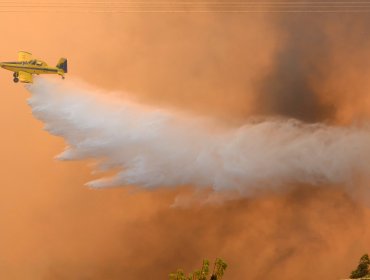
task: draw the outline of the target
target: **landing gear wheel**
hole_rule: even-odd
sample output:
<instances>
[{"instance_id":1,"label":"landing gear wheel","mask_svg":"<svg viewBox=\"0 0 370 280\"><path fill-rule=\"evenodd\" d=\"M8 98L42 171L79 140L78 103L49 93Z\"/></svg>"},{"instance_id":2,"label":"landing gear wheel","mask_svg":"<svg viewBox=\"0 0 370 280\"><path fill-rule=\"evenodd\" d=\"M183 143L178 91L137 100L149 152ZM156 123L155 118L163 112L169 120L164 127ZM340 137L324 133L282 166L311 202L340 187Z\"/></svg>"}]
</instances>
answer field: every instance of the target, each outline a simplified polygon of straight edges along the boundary
<instances>
[{"instance_id":1,"label":"landing gear wheel","mask_svg":"<svg viewBox=\"0 0 370 280\"><path fill-rule=\"evenodd\" d=\"M65 78L63 75L62 77L63 81Z\"/></svg>"},{"instance_id":2,"label":"landing gear wheel","mask_svg":"<svg viewBox=\"0 0 370 280\"><path fill-rule=\"evenodd\" d=\"M16 78L20 75L19 74L18 72L14 72L13 75L14 78Z\"/></svg>"},{"instance_id":3,"label":"landing gear wheel","mask_svg":"<svg viewBox=\"0 0 370 280\"><path fill-rule=\"evenodd\" d=\"M19 81L20 80L16 77L13 79L14 83L18 83Z\"/></svg>"}]
</instances>

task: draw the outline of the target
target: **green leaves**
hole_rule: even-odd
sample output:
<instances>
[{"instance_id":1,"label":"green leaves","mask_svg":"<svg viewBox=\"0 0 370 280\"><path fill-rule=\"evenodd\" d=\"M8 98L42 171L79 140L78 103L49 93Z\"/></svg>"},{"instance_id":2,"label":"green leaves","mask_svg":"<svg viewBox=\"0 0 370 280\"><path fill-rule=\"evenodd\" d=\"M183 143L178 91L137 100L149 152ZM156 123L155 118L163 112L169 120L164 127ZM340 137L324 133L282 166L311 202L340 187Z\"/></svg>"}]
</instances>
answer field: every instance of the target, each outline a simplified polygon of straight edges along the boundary
<instances>
[{"instance_id":1,"label":"green leaves","mask_svg":"<svg viewBox=\"0 0 370 280\"><path fill-rule=\"evenodd\" d=\"M226 262L225 262L221 259L217 258L219 259L216 259L215 265L215 269L213 274L217 276L216 280L217 279L221 279L223 277L224 273L225 269L226 271L227 266Z\"/></svg>"},{"instance_id":2,"label":"green leaves","mask_svg":"<svg viewBox=\"0 0 370 280\"><path fill-rule=\"evenodd\" d=\"M364 254L360 259L359 264L356 270L352 271L350 277L352 279L356 279L361 278L367 276L369 276L369 270L370 260L368 254Z\"/></svg>"},{"instance_id":3,"label":"green leaves","mask_svg":"<svg viewBox=\"0 0 370 280\"><path fill-rule=\"evenodd\" d=\"M205 259L206 260L203 260L202 268L186 276L182 269L177 270L177 272L169 274L169 279L172 280L207 280L210 272L209 267L210 263L209 260ZM227 268L227 264L221 259L217 258L214 264L213 272L211 276L210 280L220 280L223 276L224 272Z\"/></svg>"},{"instance_id":4,"label":"green leaves","mask_svg":"<svg viewBox=\"0 0 370 280\"><path fill-rule=\"evenodd\" d=\"M169 274L169 279L172 280L186 280L188 279L185 275L183 271L180 269L179 269L174 273Z\"/></svg>"}]
</instances>

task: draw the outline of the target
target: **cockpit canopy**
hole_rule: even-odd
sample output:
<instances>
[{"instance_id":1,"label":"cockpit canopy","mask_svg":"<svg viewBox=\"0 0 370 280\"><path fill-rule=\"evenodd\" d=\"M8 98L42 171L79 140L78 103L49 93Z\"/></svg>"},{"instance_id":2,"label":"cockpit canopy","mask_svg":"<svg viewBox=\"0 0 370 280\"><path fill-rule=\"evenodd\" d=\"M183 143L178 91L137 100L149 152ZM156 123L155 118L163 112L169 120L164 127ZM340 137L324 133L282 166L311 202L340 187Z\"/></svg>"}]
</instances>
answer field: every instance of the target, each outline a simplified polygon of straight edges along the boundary
<instances>
[{"instance_id":1,"label":"cockpit canopy","mask_svg":"<svg viewBox=\"0 0 370 280\"><path fill-rule=\"evenodd\" d=\"M46 65L46 63L42 61L38 60L31 60L27 63L29 64L38 66L42 66Z\"/></svg>"}]
</instances>

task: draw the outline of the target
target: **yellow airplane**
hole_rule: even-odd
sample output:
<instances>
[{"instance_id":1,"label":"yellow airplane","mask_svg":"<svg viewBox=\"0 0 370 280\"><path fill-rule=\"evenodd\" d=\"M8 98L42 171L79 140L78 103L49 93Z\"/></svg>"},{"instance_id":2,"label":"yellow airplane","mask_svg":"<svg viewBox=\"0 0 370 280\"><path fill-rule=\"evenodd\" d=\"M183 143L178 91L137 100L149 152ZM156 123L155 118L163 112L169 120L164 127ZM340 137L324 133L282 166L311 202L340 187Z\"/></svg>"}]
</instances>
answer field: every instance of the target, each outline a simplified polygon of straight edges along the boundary
<instances>
[{"instance_id":1,"label":"yellow airplane","mask_svg":"<svg viewBox=\"0 0 370 280\"><path fill-rule=\"evenodd\" d=\"M56 74L60 75L64 80L64 74L67 73L67 59L61 58L56 66L57 67L50 67L44 62L40 60L36 59L32 59L32 54L21 50L18 54L18 62L0 62L0 67L10 71L14 71L13 77L14 77L13 81L16 83L20 81L24 83L33 83L33 74Z\"/></svg>"}]
</instances>

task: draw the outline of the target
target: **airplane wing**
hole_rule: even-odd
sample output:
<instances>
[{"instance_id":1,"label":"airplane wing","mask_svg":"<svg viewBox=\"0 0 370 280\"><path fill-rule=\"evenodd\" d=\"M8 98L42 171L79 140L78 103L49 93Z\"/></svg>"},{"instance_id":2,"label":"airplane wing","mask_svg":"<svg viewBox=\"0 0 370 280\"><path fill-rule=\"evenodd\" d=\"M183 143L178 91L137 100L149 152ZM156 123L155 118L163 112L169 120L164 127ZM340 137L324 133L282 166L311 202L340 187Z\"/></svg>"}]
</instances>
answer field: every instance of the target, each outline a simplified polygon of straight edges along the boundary
<instances>
[{"instance_id":1,"label":"airplane wing","mask_svg":"<svg viewBox=\"0 0 370 280\"><path fill-rule=\"evenodd\" d=\"M21 51L19 51L18 54L18 61L22 62L23 61L30 61L32 58L32 54L27 52Z\"/></svg>"},{"instance_id":2,"label":"airplane wing","mask_svg":"<svg viewBox=\"0 0 370 280\"><path fill-rule=\"evenodd\" d=\"M29 72L19 71L19 75L18 77L21 82L26 83L33 83L33 81L32 74L28 73Z\"/></svg>"}]
</instances>

